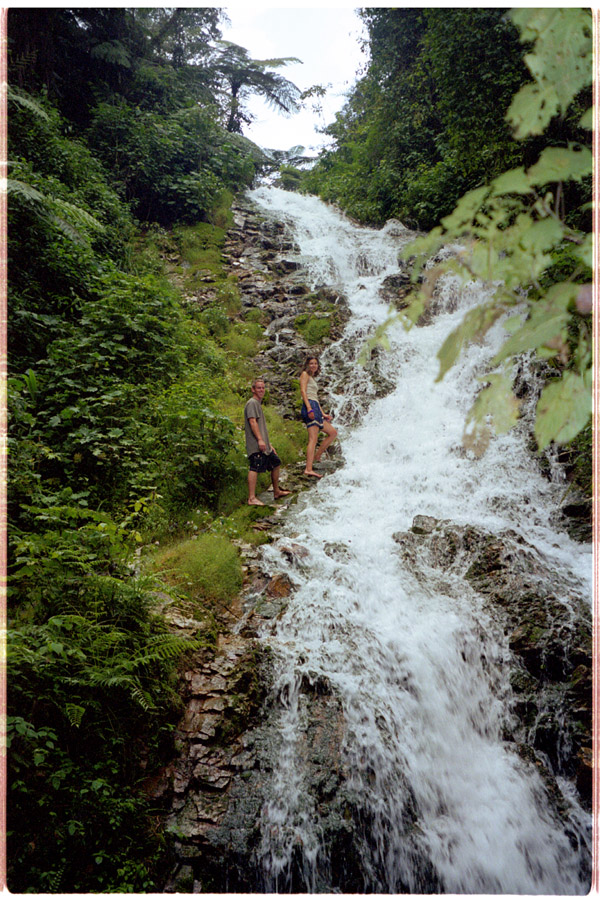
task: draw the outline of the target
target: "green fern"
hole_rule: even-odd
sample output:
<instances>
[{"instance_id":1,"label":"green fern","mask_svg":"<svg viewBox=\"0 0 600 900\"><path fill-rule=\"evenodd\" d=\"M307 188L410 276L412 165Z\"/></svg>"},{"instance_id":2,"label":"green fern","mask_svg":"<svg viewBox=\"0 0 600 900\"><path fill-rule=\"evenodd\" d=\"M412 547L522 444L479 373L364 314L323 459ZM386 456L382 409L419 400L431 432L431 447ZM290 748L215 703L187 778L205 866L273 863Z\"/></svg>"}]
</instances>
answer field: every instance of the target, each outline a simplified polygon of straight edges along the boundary
<instances>
[{"instance_id":1,"label":"green fern","mask_svg":"<svg viewBox=\"0 0 600 900\"><path fill-rule=\"evenodd\" d=\"M78 728L81 724L82 719L85 712L85 708L76 704L71 703L67 703L65 707L65 711L70 724Z\"/></svg>"},{"instance_id":2,"label":"green fern","mask_svg":"<svg viewBox=\"0 0 600 900\"><path fill-rule=\"evenodd\" d=\"M49 122L49 117L42 107L28 95L15 89L15 88L7 84L7 99L27 109L31 112Z\"/></svg>"}]
</instances>

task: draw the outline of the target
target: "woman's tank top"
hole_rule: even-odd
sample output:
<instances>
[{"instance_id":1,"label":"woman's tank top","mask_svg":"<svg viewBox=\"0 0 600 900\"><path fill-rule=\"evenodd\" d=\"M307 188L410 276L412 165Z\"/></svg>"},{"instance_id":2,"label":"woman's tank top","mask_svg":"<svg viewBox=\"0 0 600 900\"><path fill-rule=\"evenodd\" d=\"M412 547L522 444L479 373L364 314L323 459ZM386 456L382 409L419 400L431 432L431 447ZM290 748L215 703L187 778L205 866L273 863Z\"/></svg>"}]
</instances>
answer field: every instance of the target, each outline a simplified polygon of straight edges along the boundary
<instances>
[{"instance_id":1,"label":"woman's tank top","mask_svg":"<svg viewBox=\"0 0 600 900\"><path fill-rule=\"evenodd\" d=\"M307 383L306 389L306 393L308 400L314 400L318 402L318 388L317 384L315 380L312 376L309 376Z\"/></svg>"}]
</instances>

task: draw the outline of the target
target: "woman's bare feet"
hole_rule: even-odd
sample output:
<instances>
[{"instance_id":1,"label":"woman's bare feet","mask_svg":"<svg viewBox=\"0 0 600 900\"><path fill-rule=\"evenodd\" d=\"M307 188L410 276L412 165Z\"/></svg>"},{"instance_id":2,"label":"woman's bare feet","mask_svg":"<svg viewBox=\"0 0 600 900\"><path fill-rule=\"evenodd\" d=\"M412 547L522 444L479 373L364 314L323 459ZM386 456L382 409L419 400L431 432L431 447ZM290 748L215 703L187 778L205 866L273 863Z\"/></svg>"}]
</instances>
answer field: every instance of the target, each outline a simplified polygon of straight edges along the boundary
<instances>
[{"instance_id":1,"label":"woman's bare feet","mask_svg":"<svg viewBox=\"0 0 600 900\"><path fill-rule=\"evenodd\" d=\"M265 504L257 498L255 496L254 498L250 498L248 501L248 505L255 506L265 506Z\"/></svg>"},{"instance_id":2,"label":"woman's bare feet","mask_svg":"<svg viewBox=\"0 0 600 900\"><path fill-rule=\"evenodd\" d=\"M318 473L313 470L305 470L304 473L305 475L312 476L317 478L321 478L322 476L323 475Z\"/></svg>"},{"instance_id":3,"label":"woman's bare feet","mask_svg":"<svg viewBox=\"0 0 600 900\"><path fill-rule=\"evenodd\" d=\"M274 491L274 499L278 499L285 496L289 495L293 492L285 490L279 490L275 493Z\"/></svg>"}]
</instances>

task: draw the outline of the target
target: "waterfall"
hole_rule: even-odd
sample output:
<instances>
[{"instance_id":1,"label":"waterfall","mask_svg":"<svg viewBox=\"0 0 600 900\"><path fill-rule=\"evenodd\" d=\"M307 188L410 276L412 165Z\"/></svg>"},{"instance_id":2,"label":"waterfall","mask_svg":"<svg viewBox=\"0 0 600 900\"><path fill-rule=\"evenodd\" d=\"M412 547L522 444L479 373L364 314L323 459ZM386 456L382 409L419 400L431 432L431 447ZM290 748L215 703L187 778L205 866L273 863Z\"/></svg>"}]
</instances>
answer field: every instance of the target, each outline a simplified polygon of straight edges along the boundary
<instances>
[{"instance_id":1,"label":"waterfall","mask_svg":"<svg viewBox=\"0 0 600 900\"><path fill-rule=\"evenodd\" d=\"M373 397L357 357L364 342L389 315L379 292L383 278L398 271L398 253L413 235L394 223L379 231L357 226L317 199L261 187L250 195L263 214L275 216L289 227L310 286L335 285L347 298L353 315L340 342L321 355L322 371L329 379L344 465L300 498L275 542L263 551L276 568L288 571L296 588L283 615L262 637L275 654L274 725L278 730L278 753L262 812L259 854L267 891L327 891L328 859L322 811L307 785L306 762L298 748L308 712L299 688L305 683L328 685L342 711L341 758L354 816L360 814L366 838L358 848L364 891L538 894L581 894L589 889L590 823L573 798L569 829L552 810L545 785L533 762L522 759L503 738L510 695L506 641L482 600L461 576L402 561L392 535L407 531L418 514L498 533L508 528L525 539L553 575L556 593L565 605L591 597L591 550L574 542L553 524L557 493L565 489L541 477L521 428L493 440L482 459L463 450L461 440L466 414L481 384L477 379L502 340L502 323L496 324L483 344L472 345L439 384L437 350L471 305L481 302L483 287L446 277L439 300L440 309L427 326L406 330L398 322L388 329L390 350L377 356L384 375L395 387L384 397ZM302 566L294 566L280 548L292 538L307 551ZM338 369L344 358L344 385Z\"/></svg>"}]
</instances>

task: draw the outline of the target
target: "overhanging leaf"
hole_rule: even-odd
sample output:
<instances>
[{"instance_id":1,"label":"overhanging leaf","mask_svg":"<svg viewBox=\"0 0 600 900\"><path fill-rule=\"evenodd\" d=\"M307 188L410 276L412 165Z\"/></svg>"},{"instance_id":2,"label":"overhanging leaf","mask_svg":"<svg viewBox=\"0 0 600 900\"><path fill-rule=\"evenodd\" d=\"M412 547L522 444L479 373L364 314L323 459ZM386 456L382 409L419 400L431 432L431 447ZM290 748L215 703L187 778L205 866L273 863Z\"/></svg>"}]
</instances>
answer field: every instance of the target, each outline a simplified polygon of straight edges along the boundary
<instances>
[{"instance_id":1,"label":"overhanging leaf","mask_svg":"<svg viewBox=\"0 0 600 900\"><path fill-rule=\"evenodd\" d=\"M474 216L481 206L489 191L488 186L483 186L470 191L463 196L458 202L453 213L441 220L441 223L448 232L459 234L461 228L471 223Z\"/></svg>"},{"instance_id":2,"label":"overhanging leaf","mask_svg":"<svg viewBox=\"0 0 600 900\"><path fill-rule=\"evenodd\" d=\"M442 380L447 371L454 365L464 347L473 340L481 339L498 318L502 315L503 310L491 303L475 308L467 313L458 327L445 340L437 355L440 362L440 369L436 381Z\"/></svg>"},{"instance_id":3,"label":"overhanging leaf","mask_svg":"<svg viewBox=\"0 0 600 900\"><path fill-rule=\"evenodd\" d=\"M592 412L591 378L587 373L583 376L569 370L560 378L547 385L542 392L536 410L535 435L539 450L543 449L553 441L562 444L569 442L587 425Z\"/></svg>"},{"instance_id":4,"label":"overhanging leaf","mask_svg":"<svg viewBox=\"0 0 600 900\"><path fill-rule=\"evenodd\" d=\"M558 112L559 104L559 99L555 88L550 84L542 86L538 84L532 83L522 87L513 99L506 116L507 121L512 125L514 137L519 140L531 135L537 135L542 134L552 117Z\"/></svg>"},{"instance_id":5,"label":"overhanging leaf","mask_svg":"<svg viewBox=\"0 0 600 900\"><path fill-rule=\"evenodd\" d=\"M491 182L492 192L492 196L496 196L508 193L526 194L531 192L531 185L523 167L519 167L503 173Z\"/></svg>"},{"instance_id":6,"label":"overhanging leaf","mask_svg":"<svg viewBox=\"0 0 600 900\"><path fill-rule=\"evenodd\" d=\"M512 389L512 379L508 371L484 376L489 383L478 395L468 414L463 439L464 446L480 456L484 453L493 432L500 434L505 433L518 422L520 402L514 395Z\"/></svg>"},{"instance_id":7,"label":"overhanging leaf","mask_svg":"<svg viewBox=\"0 0 600 900\"><path fill-rule=\"evenodd\" d=\"M593 160L591 150L585 146L579 149L569 148L549 147L542 152L537 162L527 170L527 176L531 185L541 185L551 182L574 180L578 181L585 176L591 174L593 169Z\"/></svg>"},{"instance_id":8,"label":"overhanging leaf","mask_svg":"<svg viewBox=\"0 0 600 900\"><path fill-rule=\"evenodd\" d=\"M562 339L564 330L570 318L568 310L571 302L575 300L580 286L567 283L562 283L551 287L543 301L538 301L534 306L529 318L503 345L492 361L492 365L497 365L504 360L532 349L536 350L549 344L557 339Z\"/></svg>"}]
</instances>

